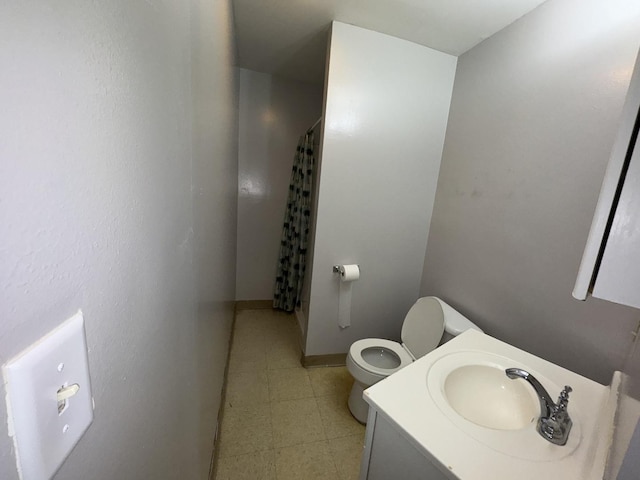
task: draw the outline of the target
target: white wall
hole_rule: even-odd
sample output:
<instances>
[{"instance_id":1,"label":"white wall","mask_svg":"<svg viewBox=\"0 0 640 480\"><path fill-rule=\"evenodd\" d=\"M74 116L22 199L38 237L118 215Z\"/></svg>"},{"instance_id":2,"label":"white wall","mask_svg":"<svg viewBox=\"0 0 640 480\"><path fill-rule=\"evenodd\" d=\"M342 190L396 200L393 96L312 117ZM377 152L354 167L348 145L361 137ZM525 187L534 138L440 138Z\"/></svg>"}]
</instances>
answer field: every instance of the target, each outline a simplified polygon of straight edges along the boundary
<instances>
[{"instance_id":1,"label":"white wall","mask_svg":"<svg viewBox=\"0 0 640 480\"><path fill-rule=\"evenodd\" d=\"M235 49L231 0L193 0L191 6L191 38L193 122L192 140L193 144L192 177L194 197L194 260L197 282L198 319L196 329L197 384L194 385L193 400L199 399L197 423L202 473L199 478L207 478L220 404L235 302L235 265L237 231L238 117L238 70L235 66Z\"/></svg>"},{"instance_id":2,"label":"white wall","mask_svg":"<svg viewBox=\"0 0 640 480\"><path fill-rule=\"evenodd\" d=\"M340 23L334 22L332 30L325 110L320 182L306 355L320 355L346 352L353 341L359 338L377 336L397 338L405 314L418 296L422 268L456 65L455 57L396 38ZM361 266L361 279L352 286L352 326L342 331L337 323L338 281L331 265L357 263Z\"/></svg>"},{"instance_id":3,"label":"white wall","mask_svg":"<svg viewBox=\"0 0 640 480\"><path fill-rule=\"evenodd\" d=\"M297 144L301 135L320 117L322 110L322 86L283 79L269 74L240 69L240 96L238 176L238 238L236 296L237 300L263 300L272 299L277 263L290 177Z\"/></svg>"},{"instance_id":4,"label":"white wall","mask_svg":"<svg viewBox=\"0 0 640 480\"><path fill-rule=\"evenodd\" d=\"M84 311L95 407L95 421L56 476L60 479L205 478L209 459L199 438L216 427L203 413L215 403L220 392L219 368L202 385L197 363L226 349L227 338L210 338L208 345L196 342L200 327L196 314L197 289L194 267L194 229L192 179L206 159L214 176L198 180L200 192L216 190L219 184L235 179L233 136L226 137L234 122L234 108L230 2L207 2L207 32L198 21L192 26L189 2L150 3L121 0L100 3L24 1L0 4L0 89L3 107L0 116L0 289L0 364L9 359L82 307ZM230 201L208 207L216 231L209 249L234 258L235 210L227 211ZM0 410L0 479L18 479L3 401ZM209 277L223 289L216 300L233 300L233 263ZM197 118L192 129L192 66L194 70L194 102L220 106ZM206 134L215 139L215 148L206 148L197 140ZM202 97L204 81L222 89ZM192 168L192 135L196 140Z\"/></svg>"},{"instance_id":5,"label":"white wall","mask_svg":"<svg viewBox=\"0 0 640 480\"><path fill-rule=\"evenodd\" d=\"M460 57L425 263L421 293L441 296L477 323L490 334L603 383L609 383L613 370L621 368L640 314L636 310L593 299L583 303L573 299L571 295L640 41L640 3L628 0L603 1L554 0L545 4Z\"/></svg>"}]
</instances>

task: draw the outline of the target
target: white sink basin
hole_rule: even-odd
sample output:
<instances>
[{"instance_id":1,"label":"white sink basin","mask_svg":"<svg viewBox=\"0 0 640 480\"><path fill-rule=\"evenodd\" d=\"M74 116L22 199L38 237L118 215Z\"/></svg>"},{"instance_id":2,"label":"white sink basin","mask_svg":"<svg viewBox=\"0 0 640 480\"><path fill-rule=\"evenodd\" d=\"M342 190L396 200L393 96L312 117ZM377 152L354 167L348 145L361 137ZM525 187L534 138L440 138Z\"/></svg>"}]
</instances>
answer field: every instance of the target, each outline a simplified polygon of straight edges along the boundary
<instances>
[{"instance_id":1,"label":"white sink basin","mask_svg":"<svg viewBox=\"0 0 640 480\"><path fill-rule=\"evenodd\" d=\"M570 454L577 446L581 438L579 420L574 407L570 403L570 410L574 423L568 444L562 447L554 446L539 435L535 428L540 414L540 402L533 388L524 379L509 379L504 372L508 368L517 367L530 371L552 395L561 391L560 386L520 362L493 353L474 351L461 351L438 358L427 371L427 386L429 394L440 411L454 424L468 435L498 451L518 458L536 461L553 461Z\"/></svg>"},{"instance_id":2,"label":"white sink basin","mask_svg":"<svg viewBox=\"0 0 640 480\"><path fill-rule=\"evenodd\" d=\"M448 374L444 382L444 395L449 404L459 415L476 424L484 427L501 430L514 430L521 429L536 421L540 410L539 402L531 395L531 387L523 381L509 379L505 374L504 369L486 365L466 365L455 369Z\"/></svg>"}]
</instances>

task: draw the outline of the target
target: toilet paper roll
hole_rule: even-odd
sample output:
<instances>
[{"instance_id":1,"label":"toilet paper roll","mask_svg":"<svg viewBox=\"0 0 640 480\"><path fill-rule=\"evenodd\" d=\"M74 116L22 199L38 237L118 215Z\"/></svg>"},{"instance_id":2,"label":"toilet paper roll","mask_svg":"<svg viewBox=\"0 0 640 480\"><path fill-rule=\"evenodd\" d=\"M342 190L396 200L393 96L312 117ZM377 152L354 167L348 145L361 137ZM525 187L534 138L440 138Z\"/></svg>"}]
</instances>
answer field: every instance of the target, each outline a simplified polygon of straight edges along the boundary
<instances>
[{"instance_id":1,"label":"toilet paper roll","mask_svg":"<svg viewBox=\"0 0 640 480\"><path fill-rule=\"evenodd\" d=\"M340 280L341 280L340 284L338 316L338 323L341 328L346 328L350 326L351 300L352 283L358 280L360 275L359 265L339 265Z\"/></svg>"},{"instance_id":2,"label":"toilet paper roll","mask_svg":"<svg viewBox=\"0 0 640 480\"><path fill-rule=\"evenodd\" d=\"M342 282L349 282L354 281L359 279L360 273L359 266L355 264L351 265L340 265L339 269Z\"/></svg>"}]
</instances>

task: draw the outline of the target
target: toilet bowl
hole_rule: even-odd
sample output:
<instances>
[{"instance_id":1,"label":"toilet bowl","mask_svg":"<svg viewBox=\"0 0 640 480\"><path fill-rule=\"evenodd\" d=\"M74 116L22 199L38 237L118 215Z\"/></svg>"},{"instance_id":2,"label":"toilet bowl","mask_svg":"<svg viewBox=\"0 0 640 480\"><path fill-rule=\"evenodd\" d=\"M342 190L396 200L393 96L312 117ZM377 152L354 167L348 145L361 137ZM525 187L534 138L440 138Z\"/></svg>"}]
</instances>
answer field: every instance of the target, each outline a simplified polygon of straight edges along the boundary
<instances>
[{"instance_id":1,"label":"toilet bowl","mask_svg":"<svg viewBox=\"0 0 640 480\"><path fill-rule=\"evenodd\" d=\"M346 362L348 370L355 379L348 401L349 408L353 416L364 425L367 421L368 405L363 398L363 390L387 377L425 355L441 344L469 329L482 330L461 314L437 297L424 297L417 300L405 317L401 332L402 343L378 338L368 338L356 341L350 347Z\"/></svg>"}]
</instances>

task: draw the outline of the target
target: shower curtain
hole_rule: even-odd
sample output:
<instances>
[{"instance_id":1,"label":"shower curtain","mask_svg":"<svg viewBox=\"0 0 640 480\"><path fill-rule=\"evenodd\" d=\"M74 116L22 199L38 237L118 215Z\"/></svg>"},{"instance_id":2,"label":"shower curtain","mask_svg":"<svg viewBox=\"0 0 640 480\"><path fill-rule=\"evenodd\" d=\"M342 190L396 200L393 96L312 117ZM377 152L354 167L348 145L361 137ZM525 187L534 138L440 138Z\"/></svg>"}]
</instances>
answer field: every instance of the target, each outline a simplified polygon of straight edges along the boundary
<instances>
[{"instance_id":1,"label":"shower curtain","mask_svg":"<svg viewBox=\"0 0 640 480\"><path fill-rule=\"evenodd\" d=\"M305 272L308 234L310 225L312 176L314 163L314 138L313 131L309 131L300 139L295 157L291 175L283 228L281 239L274 293L273 307L287 311L293 311L295 307L300 305L302 286Z\"/></svg>"}]
</instances>

